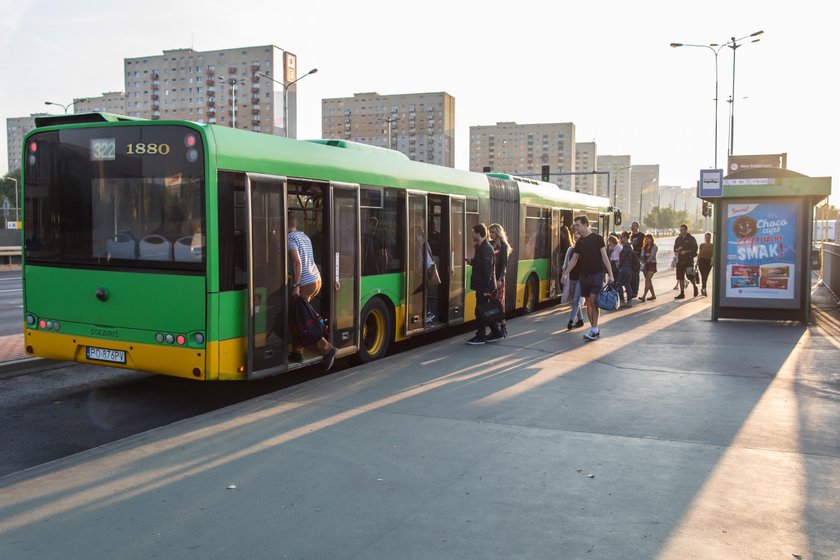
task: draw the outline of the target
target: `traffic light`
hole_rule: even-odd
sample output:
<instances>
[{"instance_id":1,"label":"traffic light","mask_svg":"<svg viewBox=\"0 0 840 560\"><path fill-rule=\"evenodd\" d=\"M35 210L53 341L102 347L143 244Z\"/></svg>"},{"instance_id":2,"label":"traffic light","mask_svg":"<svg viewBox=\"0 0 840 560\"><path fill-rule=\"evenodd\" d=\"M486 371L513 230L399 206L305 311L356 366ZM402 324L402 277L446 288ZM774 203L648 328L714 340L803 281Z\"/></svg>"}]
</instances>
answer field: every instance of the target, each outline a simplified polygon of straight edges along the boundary
<instances>
[{"instance_id":1,"label":"traffic light","mask_svg":"<svg viewBox=\"0 0 840 560\"><path fill-rule=\"evenodd\" d=\"M489 166L484 166L482 172L485 173L490 173L491 171L491 167Z\"/></svg>"},{"instance_id":2,"label":"traffic light","mask_svg":"<svg viewBox=\"0 0 840 560\"><path fill-rule=\"evenodd\" d=\"M548 165L542 165L541 174L541 180L545 182L549 182L550 180L550 166Z\"/></svg>"},{"instance_id":3,"label":"traffic light","mask_svg":"<svg viewBox=\"0 0 840 560\"><path fill-rule=\"evenodd\" d=\"M702 206L702 216L707 217L711 216L711 206L709 202L707 201L703 201Z\"/></svg>"}]
</instances>

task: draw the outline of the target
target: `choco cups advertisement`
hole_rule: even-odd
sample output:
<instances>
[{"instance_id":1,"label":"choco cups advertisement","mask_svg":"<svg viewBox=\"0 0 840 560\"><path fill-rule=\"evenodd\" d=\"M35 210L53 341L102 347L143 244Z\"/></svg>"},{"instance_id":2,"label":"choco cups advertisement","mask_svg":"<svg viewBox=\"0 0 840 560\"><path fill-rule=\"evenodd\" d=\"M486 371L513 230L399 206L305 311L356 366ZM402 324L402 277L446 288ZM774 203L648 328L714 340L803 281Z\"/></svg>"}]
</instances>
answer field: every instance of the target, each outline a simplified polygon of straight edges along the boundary
<instances>
[{"instance_id":1,"label":"choco cups advertisement","mask_svg":"<svg viewBox=\"0 0 840 560\"><path fill-rule=\"evenodd\" d=\"M796 241L798 205L794 203L775 203L729 203L727 209L727 228L725 294L727 298L740 298L793 300L795 296L794 288L796 268Z\"/></svg>"}]
</instances>

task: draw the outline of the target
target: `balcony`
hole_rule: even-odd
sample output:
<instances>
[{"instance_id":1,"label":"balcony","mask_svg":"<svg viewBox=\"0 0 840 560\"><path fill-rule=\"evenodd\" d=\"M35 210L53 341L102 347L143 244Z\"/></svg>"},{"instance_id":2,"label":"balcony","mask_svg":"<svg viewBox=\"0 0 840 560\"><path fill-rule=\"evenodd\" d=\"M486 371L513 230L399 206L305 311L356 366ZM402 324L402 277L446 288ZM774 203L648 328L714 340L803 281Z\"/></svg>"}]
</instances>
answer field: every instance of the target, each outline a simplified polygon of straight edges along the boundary
<instances>
[{"instance_id":1,"label":"balcony","mask_svg":"<svg viewBox=\"0 0 840 560\"><path fill-rule=\"evenodd\" d=\"M210 107L214 107L215 105L215 99L208 99L206 103L207 106Z\"/></svg>"},{"instance_id":2,"label":"balcony","mask_svg":"<svg viewBox=\"0 0 840 560\"><path fill-rule=\"evenodd\" d=\"M254 84L251 89L251 93L254 94L259 94L260 92L259 86L258 84Z\"/></svg>"},{"instance_id":3,"label":"balcony","mask_svg":"<svg viewBox=\"0 0 840 560\"><path fill-rule=\"evenodd\" d=\"M261 102L260 96L256 95L251 98L251 102L255 104L257 104Z\"/></svg>"},{"instance_id":4,"label":"balcony","mask_svg":"<svg viewBox=\"0 0 840 560\"><path fill-rule=\"evenodd\" d=\"M207 67L206 73L208 76L212 76L215 75L215 70L212 68Z\"/></svg>"},{"instance_id":5,"label":"balcony","mask_svg":"<svg viewBox=\"0 0 840 560\"><path fill-rule=\"evenodd\" d=\"M251 111L253 115L259 115L260 113L260 108L258 107L253 107Z\"/></svg>"},{"instance_id":6,"label":"balcony","mask_svg":"<svg viewBox=\"0 0 840 560\"><path fill-rule=\"evenodd\" d=\"M252 125L258 127L261 123L262 122L258 119L252 119Z\"/></svg>"},{"instance_id":7,"label":"balcony","mask_svg":"<svg viewBox=\"0 0 840 560\"><path fill-rule=\"evenodd\" d=\"M259 71L260 67L260 63L256 62L258 63L252 63L250 67L251 71Z\"/></svg>"},{"instance_id":8,"label":"balcony","mask_svg":"<svg viewBox=\"0 0 840 560\"><path fill-rule=\"evenodd\" d=\"M159 94L155 93L152 93L154 94L151 94L151 99L154 101L156 101L160 99L160 98Z\"/></svg>"},{"instance_id":9,"label":"balcony","mask_svg":"<svg viewBox=\"0 0 840 560\"><path fill-rule=\"evenodd\" d=\"M229 66L228 70L228 74L234 76L236 75L237 71L237 67L235 66Z\"/></svg>"},{"instance_id":10,"label":"balcony","mask_svg":"<svg viewBox=\"0 0 840 560\"><path fill-rule=\"evenodd\" d=\"M154 90L158 90L160 86L160 85L159 81L153 81L151 84L151 88Z\"/></svg>"},{"instance_id":11,"label":"balcony","mask_svg":"<svg viewBox=\"0 0 840 560\"><path fill-rule=\"evenodd\" d=\"M205 85L208 86L212 86L216 84L216 81L210 78L209 78L205 81Z\"/></svg>"},{"instance_id":12,"label":"balcony","mask_svg":"<svg viewBox=\"0 0 840 560\"><path fill-rule=\"evenodd\" d=\"M256 75L257 74L252 74L251 79L252 82L256 83L260 81L260 76Z\"/></svg>"}]
</instances>

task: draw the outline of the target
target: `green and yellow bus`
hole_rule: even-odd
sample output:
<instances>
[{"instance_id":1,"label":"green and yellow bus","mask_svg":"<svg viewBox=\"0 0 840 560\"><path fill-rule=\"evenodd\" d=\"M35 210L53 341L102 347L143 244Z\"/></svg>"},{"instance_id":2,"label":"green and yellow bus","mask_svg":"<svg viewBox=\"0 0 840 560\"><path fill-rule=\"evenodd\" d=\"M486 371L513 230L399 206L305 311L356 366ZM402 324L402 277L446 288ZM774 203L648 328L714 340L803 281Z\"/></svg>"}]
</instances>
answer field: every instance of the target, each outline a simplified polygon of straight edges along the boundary
<instances>
[{"instance_id":1,"label":"green and yellow bus","mask_svg":"<svg viewBox=\"0 0 840 560\"><path fill-rule=\"evenodd\" d=\"M507 274L507 312L532 310L538 303L559 297L557 282L561 263L559 226L585 213L598 231L608 231L619 217L607 199L560 190L556 185L502 174L480 174L415 162L394 151L338 140L299 141L235 129L182 121L149 121L99 113L38 118L23 145L24 241L23 271L25 344L27 355L119 367L200 380L248 380L317 362L320 357L306 353L303 364L289 363L287 218L293 212L311 240L324 285L314 303L328 323L329 337L341 356L357 355L364 363L382 357L393 342L474 320L475 294L468 289L470 270L463 258L472 252L471 226L480 222L503 224L514 248ZM428 243L443 282L433 288L424 282L424 243Z\"/></svg>"}]
</instances>

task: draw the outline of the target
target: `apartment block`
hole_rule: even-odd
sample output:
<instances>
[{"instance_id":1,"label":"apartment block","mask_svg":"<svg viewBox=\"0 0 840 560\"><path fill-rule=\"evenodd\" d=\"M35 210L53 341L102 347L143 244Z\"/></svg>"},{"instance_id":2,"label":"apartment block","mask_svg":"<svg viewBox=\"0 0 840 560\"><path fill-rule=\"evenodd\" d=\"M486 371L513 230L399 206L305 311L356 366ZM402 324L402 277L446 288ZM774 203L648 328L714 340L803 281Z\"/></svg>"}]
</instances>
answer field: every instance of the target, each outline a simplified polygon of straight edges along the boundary
<instances>
[{"instance_id":1,"label":"apartment block","mask_svg":"<svg viewBox=\"0 0 840 560\"><path fill-rule=\"evenodd\" d=\"M648 214L658 203L659 164L645 165L637 164L632 166L630 194L630 206L625 209L624 215L629 222L638 221L641 223L644 216Z\"/></svg>"},{"instance_id":2,"label":"apartment block","mask_svg":"<svg viewBox=\"0 0 840 560\"><path fill-rule=\"evenodd\" d=\"M575 171L575 127L573 123L518 124L514 122L497 122L496 125L470 126L470 170L480 172L488 166L492 171L539 178L543 165L549 165L550 173ZM552 181L565 190L571 190L573 183L572 176L551 176Z\"/></svg>"},{"instance_id":3,"label":"apartment block","mask_svg":"<svg viewBox=\"0 0 840 560\"><path fill-rule=\"evenodd\" d=\"M355 93L352 97L322 99L322 137L326 139L342 139L392 149L403 153L412 160L450 167L454 167L454 138L455 98L445 92L416 93L383 95L376 92Z\"/></svg>"},{"instance_id":4,"label":"apartment block","mask_svg":"<svg viewBox=\"0 0 840 560\"><path fill-rule=\"evenodd\" d=\"M608 172L610 174L599 174L597 179L598 187L598 194L602 196L609 196L613 206L621 209L626 219L631 200L630 195L632 168L630 155L598 155L597 160L597 171Z\"/></svg>"},{"instance_id":5,"label":"apartment block","mask_svg":"<svg viewBox=\"0 0 840 560\"><path fill-rule=\"evenodd\" d=\"M581 173L593 172L597 170L597 146L595 142L591 142L581 143L579 142L575 144L575 171ZM597 194L604 196L607 193L596 193L596 174L591 175L575 175L574 180L574 191L592 195Z\"/></svg>"},{"instance_id":6,"label":"apartment block","mask_svg":"<svg viewBox=\"0 0 840 560\"><path fill-rule=\"evenodd\" d=\"M74 98L73 108L75 113L100 112L122 115L126 114L125 101L125 94L122 92L105 92L100 96L96 97L78 98Z\"/></svg>"},{"instance_id":7,"label":"apartment block","mask_svg":"<svg viewBox=\"0 0 840 560\"><path fill-rule=\"evenodd\" d=\"M23 137L31 130L35 128L35 118L46 115L48 113L35 113L25 117L7 118L7 131L8 169L10 172L21 168L22 163L21 158Z\"/></svg>"},{"instance_id":8,"label":"apartment block","mask_svg":"<svg viewBox=\"0 0 840 560\"><path fill-rule=\"evenodd\" d=\"M163 54L124 59L125 93L125 111L127 115L151 119L180 119L212 124L217 124L283 136L288 130L288 137L296 138L296 85L289 86L297 77L295 55L271 45L208 51L188 49L163 50ZM288 123L284 122L284 105L287 109Z\"/></svg>"}]
</instances>

